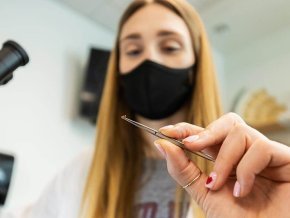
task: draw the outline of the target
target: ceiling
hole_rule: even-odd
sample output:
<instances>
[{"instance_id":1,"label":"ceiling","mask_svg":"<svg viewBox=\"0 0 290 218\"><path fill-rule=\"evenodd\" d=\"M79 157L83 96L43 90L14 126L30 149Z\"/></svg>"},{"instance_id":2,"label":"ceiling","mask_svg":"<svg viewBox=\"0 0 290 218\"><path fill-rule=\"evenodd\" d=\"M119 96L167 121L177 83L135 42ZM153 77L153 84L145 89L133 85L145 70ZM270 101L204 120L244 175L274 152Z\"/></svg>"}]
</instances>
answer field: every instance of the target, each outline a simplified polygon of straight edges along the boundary
<instances>
[{"instance_id":1,"label":"ceiling","mask_svg":"<svg viewBox=\"0 0 290 218\"><path fill-rule=\"evenodd\" d=\"M188 0L200 13L205 23L211 40L215 48L224 54L228 55L247 46L251 42L264 37L280 29L289 26L290 28L290 15L289 11L290 7L290 0L234 0ZM121 13L132 0L54 0L63 3L96 22L115 32Z\"/></svg>"}]
</instances>

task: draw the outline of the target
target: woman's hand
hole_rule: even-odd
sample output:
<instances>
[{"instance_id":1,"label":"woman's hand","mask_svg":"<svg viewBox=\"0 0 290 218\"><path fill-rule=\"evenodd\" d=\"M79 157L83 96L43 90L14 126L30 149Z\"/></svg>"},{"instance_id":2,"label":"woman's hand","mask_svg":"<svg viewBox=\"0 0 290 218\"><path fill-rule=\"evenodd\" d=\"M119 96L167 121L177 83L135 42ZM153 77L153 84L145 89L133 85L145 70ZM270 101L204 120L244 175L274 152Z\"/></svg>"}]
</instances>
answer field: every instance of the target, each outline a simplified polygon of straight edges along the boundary
<instances>
[{"instance_id":1,"label":"woman's hand","mask_svg":"<svg viewBox=\"0 0 290 218\"><path fill-rule=\"evenodd\" d=\"M203 173L193 184L185 189L199 205L205 213L207 217L281 217L290 217L289 207L290 195L290 148L282 144L270 140L256 130L250 127L237 115L233 113L229 113L216 120L204 129L200 127L186 123L180 123L173 126L169 126L159 129L162 133L168 136L183 140L183 142L188 149L194 151L204 151L216 157L213 172L208 176ZM165 140L160 139L154 142L157 147L166 158L168 170L171 176L182 186L184 186L197 177L200 171L197 167L188 157L183 150L176 146Z\"/></svg>"}]
</instances>

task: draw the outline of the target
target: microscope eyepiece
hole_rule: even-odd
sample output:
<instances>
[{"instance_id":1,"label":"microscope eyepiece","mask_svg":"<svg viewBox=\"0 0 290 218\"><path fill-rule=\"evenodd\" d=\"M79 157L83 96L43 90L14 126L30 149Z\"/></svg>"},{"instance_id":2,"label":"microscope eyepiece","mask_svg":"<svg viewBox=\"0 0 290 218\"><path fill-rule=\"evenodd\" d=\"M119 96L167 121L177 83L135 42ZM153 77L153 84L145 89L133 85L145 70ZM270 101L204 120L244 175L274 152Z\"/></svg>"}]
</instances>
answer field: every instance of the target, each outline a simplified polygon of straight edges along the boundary
<instances>
[{"instance_id":1,"label":"microscope eyepiece","mask_svg":"<svg viewBox=\"0 0 290 218\"><path fill-rule=\"evenodd\" d=\"M13 41L9 40L4 43L2 48L0 51L0 85L4 85L5 84L11 80L13 76L13 71L20 66L24 66L25 65L29 62L29 58L28 55L24 49L17 43Z\"/></svg>"}]
</instances>

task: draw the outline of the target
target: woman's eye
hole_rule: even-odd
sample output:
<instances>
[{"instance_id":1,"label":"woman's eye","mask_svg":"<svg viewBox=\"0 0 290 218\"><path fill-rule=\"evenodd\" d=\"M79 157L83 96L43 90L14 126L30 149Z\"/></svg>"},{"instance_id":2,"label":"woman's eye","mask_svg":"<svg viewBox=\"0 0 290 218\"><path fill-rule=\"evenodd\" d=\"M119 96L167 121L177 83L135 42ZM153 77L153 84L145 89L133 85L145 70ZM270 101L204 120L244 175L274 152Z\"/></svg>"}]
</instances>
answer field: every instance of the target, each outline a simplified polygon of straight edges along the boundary
<instances>
[{"instance_id":1,"label":"woman's eye","mask_svg":"<svg viewBox=\"0 0 290 218\"><path fill-rule=\"evenodd\" d=\"M181 49L178 47L168 46L170 47L164 47L162 50L167 53L173 53Z\"/></svg>"},{"instance_id":2,"label":"woman's eye","mask_svg":"<svg viewBox=\"0 0 290 218\"><path fill-rule=\"evenodd\" d=\"M137 49L139 50L135 49L134 50L130 50L125 53L129 56L136 56L140 54L141 52L141 50Z\"/></svg>"}]
</instances>

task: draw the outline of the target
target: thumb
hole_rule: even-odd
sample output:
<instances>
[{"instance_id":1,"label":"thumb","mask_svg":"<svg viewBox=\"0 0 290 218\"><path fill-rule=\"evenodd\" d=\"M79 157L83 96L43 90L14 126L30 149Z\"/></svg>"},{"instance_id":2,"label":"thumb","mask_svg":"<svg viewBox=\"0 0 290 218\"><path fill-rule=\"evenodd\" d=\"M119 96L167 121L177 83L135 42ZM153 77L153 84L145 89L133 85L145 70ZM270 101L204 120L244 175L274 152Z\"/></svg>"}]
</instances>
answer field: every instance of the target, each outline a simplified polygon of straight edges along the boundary
<instances>
[{"instance_id":1,"label":"thumb","mask_svg":"<svg viewBox=\"0 0 290 218\"><path fill-rule=\"evenodd\" d=\"M163 139L159 139L154 142L155 145L165 158L167 163L167 168L170 175L177 183L183 187L189 184L185 189L190 195L193 200L197 202L201 208L208 192L209 192L205 185L207 178L207 176L202 172L200 170L192 161L186 154L182 149L168 141ZM194 182L190 184L193 180Z\"/></svg>"}]
</instances>

